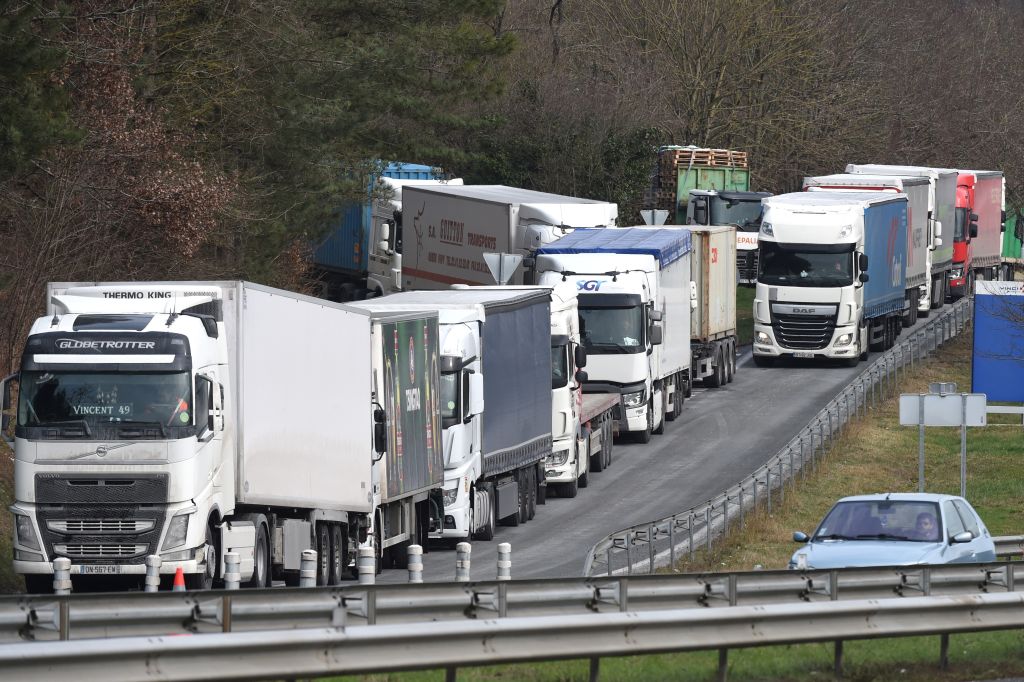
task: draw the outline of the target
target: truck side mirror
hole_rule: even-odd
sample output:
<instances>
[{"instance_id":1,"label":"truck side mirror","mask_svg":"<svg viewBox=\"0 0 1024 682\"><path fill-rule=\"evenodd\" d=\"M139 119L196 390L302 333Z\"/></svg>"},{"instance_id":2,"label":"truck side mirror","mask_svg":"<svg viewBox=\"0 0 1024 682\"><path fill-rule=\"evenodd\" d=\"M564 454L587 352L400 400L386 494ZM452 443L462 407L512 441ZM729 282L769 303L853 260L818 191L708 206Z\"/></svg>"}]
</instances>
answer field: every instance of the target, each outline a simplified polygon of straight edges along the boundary
<instances>
[{"instance_id":1,"label":"truck side mirror","mask_svg":"<svg viewBox=\"0 0 1024 682\"><path fill-rule=\"evenodd\" d=\"M661 310L651 309L649 315L651 320L656 322L663 320L663 313Z\"/></svg>"},{"instance_id":2,"label":"truck side mirror","mask_svg":"<svg viewBox=\"0 0 1024 682\"><path fill-rule=\"evenodd\" d=\"M942 222L937 220L934 223L934 229L933 231L935 236L940 236L942 233Z\"/></svg>"},{"instance_id":3,"label":"truck side mirror","mask_svg":"<svg viewBox=\"0 0 1024 682\"><path fill-rule=\"evenodd\" d=\"M865 283L869 281L870 278L868 273L866 272L861 272L859 276L859 280L861 283Z\"/></svg>"},{"instance_id":4,"label":"truck side mirror","mask_svg":"<svg viewBox=\"0 0 1024 682\"><path fill-rule=\"evenodd\" d=\"M386 416L384 410L378 407L374 411L373 417L374 419L374 450L379 455L383 455L387 449L387 438L385 418Z\"/></svg>"},{"instance_id":5,"label":"truck side mirror","mask_svg":"<svg viewBox=\"0 0 1024 682\"><path fill-rule=\"evenodd\" d=\"M588 381L588 374L585 370L579 369L575 373L574 377L577 383L581 385Z\"/></svg>"},{"instance_id":6,"label":"truck side mirror","mask_svg":"<svg viewBox=\"0 0 1024 682\"><path fill-rule=\"evenodd\" d=\"M381 240L378 244L378 250L382 253L387 254L390 250L390 246L387 240Z\"/></svg>"},{"instance_id":7,"label":"truck side mirror","mask_svg":"<svg viewBox=\"0 0 1024 682\"><path fill-rule=\"evenodd\" d=\"M484 396L483 391L484 387L482 374L475 373L469 374L469 409L467 417L483 413L484 409Z\"/></svg>"},{"instance_id":8,"label":"truck side mirror","mask_svg":"<svg viewBox=\"0 0 1024 682\"><path fill-rule=\"evenodd\" d=\"M380 239L384 242L390 242L390 225L387 221L380 223Z\"/></svg>"},{"instance_id":9,"label":"truck side mirror","mask_svg":"<svg viewBox=\"0 0 1024 682\"><path fill-rule=\"evenodd\" d=\"M981 217L977 214L972 212L970 215L970 222L977 222L980 218Z\"/></svg>"},{"instance_id":10,"label":"truck side mirror","mask_svg":"<svg viewBox=\"0 0 1024 682\"><path fill-rule=\"evenodd\" d=\"M977 238L978 234L978 226L977 222L971 222L969 226L969 230L970 238Z\"/></svg>"},{"instance_id":11,"label":"truck side mirror","mask_svg":"<svg viewBox=\"0 0 1024 682\"><path fill-rule=\"evenodd\" d=\"M13 381L19 377L17 373L6 376L2 381L2 403L2 411L6 411L11 409L13 405L12 391Z\"/></svg>"},{"instance_id":12,"label":"truck side mirror","mask_svg":"<svg viewBox=\"0 0 1024 682\"><path fill-rule=\"evenodd\" d=\"M704 225L708 224L707 215L707 200L703 198L695 198L693 206L693 223L700 225Z\"/></svg>"},{"instance_id":13,"label":"truck side mirror","mask_svg":"<svg viewBox=\"0 0 1024 682\"><path fill-rule=\"evenodd\" d=\"M582 346L577 345L574 349L574 363L577 368L582 368L586 366L587 362L587 358L586 349Z\"/></svg>"},{"instance_id":14,"label":"truck side mirror","mask_svg":"<svg viewBox=\"0 0 1024 682\"><path fill-rule=\"evenodd\" d=\"M868 270L869 263L868 256L861 252L858 256L858 269L863 272ZM867 281L866 279L861 281Z\"/></svg>"},{"instance_id":15,"label":"truck side mirror","mask_svg":"<svg viewBox=\"0 0 1024 682\"><path fill-rule=\"evenodd\" d=\"M13 447L14 439L8 435L12 416L8 411L12 409L13 405L13 383L19 379L19 374L11 374L3 379L0 385L0 390L2 390L2 403L0 419L0 438L9 445Z\"/></svg>"},{"instance_id":16,"label":"truck side mirror","mask_svg":"<svg viewBox=\"0 0 1024 682\"><path fill-rule=\"evenodd\" d=\"M661 345L663 340L663 331L661 325L654 325L650 328L649 335L651 345Z\"/></svg>"}]
</instances>

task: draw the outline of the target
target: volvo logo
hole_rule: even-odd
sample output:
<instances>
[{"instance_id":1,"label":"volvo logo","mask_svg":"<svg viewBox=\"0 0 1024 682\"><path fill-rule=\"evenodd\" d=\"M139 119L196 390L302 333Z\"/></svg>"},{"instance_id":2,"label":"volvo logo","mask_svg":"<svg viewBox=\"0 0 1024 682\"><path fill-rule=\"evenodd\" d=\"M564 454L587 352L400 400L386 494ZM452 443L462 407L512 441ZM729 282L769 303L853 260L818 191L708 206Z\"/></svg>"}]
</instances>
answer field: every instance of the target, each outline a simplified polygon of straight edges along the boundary
<instances>
[{"instance_id":1,"label":"volvo logo","mask_svg":"<svg viewBox=\"0 0 1024 682\"><path fill-rule=\"evenodd\" d=\"M74 455L68 458L72 460L92 456L97 456L102 458L111 451L133 444L130 441L125 443L113 444L105 444L98 446L95 450Z\"/></svg>"}]
</instances>

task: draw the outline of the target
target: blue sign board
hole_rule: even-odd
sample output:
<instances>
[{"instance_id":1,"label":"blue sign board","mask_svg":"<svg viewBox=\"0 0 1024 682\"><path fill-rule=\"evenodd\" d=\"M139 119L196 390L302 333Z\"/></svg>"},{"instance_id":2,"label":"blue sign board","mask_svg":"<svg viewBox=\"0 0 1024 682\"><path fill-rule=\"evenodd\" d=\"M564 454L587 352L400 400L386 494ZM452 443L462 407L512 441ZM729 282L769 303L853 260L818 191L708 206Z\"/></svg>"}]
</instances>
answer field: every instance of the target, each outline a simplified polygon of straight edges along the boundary
<instances>
[{"instance_id":1,"label":"blue sign board","mask_svg":"<svg viewBox=\"0 0 1024 682\"><path fill-rule=\"evenodd\" d=\"M1024 403L1024 282L991 282L981 281L976 284L974 324L974 340L972 370L972 392L986 394L989 402Z\"/></svg>"}]
</instances>

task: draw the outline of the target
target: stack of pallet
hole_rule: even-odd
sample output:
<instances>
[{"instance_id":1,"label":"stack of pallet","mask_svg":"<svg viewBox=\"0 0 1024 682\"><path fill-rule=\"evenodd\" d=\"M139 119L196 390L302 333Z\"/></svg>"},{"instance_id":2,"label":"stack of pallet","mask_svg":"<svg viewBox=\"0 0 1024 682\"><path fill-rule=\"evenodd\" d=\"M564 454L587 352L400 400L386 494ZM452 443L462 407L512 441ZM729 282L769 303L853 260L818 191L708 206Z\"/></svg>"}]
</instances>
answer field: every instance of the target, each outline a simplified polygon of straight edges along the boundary
<instances>
[{"instance_id":1,"label":"stack of pallet","mask_svg":"<svg viewBox=\"0 0 1024 682\"><path fill-rule=\"evenodd\" d=\"M653 173L651 186L645 197L645 205L655 208L674 211L676 206L679 171L693 167L719 167L748 168L747 152L724 149L699 148L692 146L664 146L658 149L658 161Z\"/></svg>"}]
</instances>

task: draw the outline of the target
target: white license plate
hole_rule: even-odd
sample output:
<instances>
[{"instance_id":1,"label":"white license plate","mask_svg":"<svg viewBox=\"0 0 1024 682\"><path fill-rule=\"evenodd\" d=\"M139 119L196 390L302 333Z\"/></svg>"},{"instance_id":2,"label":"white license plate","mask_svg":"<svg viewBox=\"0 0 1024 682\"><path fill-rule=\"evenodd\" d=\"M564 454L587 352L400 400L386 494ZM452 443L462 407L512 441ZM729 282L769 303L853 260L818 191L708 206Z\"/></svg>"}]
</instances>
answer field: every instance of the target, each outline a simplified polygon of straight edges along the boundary
<instances>
[{"instance_id":1,"label":"white license plate","mask_svg":"<svg viewBox=\"0 0 1024 682\"><path fill-rule=\"evenodd\" d=\"M121 573L121 567L116 565L84 565L73 567L78 569L77 573L82 574L117 574Z\"/></svg>"},{"instance_id":2,"label":"white license plate","mask_svg":"<svg viewBox=\"0 0 1024 682\"><path fill-rule=\"evenodd\" d=\"M815 353L806 352L794 352L793 355L796 358L813 358Z\"/></svg>"}]
</instances>

